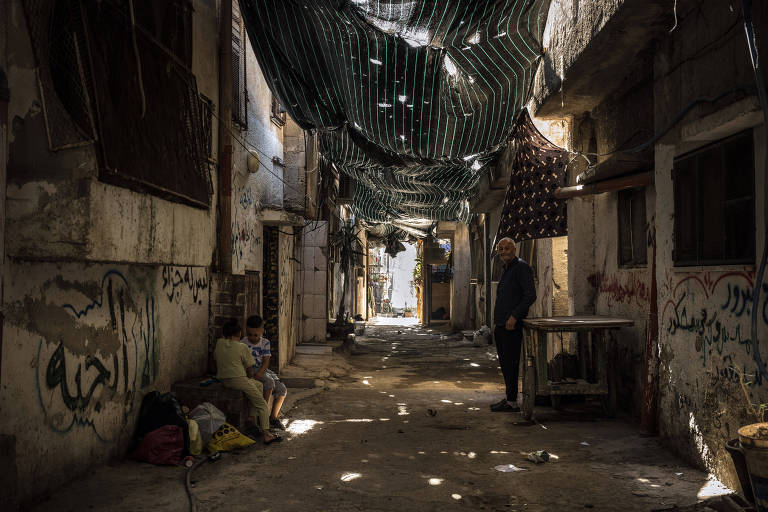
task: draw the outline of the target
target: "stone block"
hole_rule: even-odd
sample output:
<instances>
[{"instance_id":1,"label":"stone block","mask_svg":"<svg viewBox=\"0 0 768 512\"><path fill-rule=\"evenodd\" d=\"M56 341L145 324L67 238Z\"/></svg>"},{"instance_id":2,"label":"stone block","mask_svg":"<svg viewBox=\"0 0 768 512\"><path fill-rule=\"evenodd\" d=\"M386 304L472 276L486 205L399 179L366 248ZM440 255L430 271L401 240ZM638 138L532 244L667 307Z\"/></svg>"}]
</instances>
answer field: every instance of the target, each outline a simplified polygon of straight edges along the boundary
<instances>
[{"instance_id":1,"label":"stone block","mask_svg":"<svg viewBox=\"0 0 768 512\"><path fill-rule=\"evenodd\" d=\"M305 245L302 249L302 268L312 270L315 265L315 250L316 248Z\"/></svg>"},{"instance_id":2,"label":"stone block","mask_svg":"<svg viewBox=\"0 0 768 512\"><path fill-rule=\"evenodd\" d=\"M319 269L317 270L323 271L327 270L327 264L326 249L322 247L314 247L314 268Z\"/></svg>"},{"instance_id":3,"label":"stone block","mask_svg":"<svg viewBox=\"0 0 768 512\"><path fill-rule=\"evenodd\" d=\"M326 312L327 304L326 295L312 295L312 301L314 306L313 311L312 318L321 320L324 322L327 316Z\"/></svg>"},{"instance_id":4,"label":"stone block","mask_svg":"<svg viewBox=\"0 0 768 512\"><path fill-rule=\"evenodd\" d=\"M327 275L325 271L315 271L314 274L314 284L313 289L315 294L320 294L325 295L326 291L326 277Z\"/></svg>"},{"instance_id":5,"label":"stone block","mask_svg":"<svg viewBox=\"0 0 768 512\"><path fill-rule=\"evenodd\" d=\"M314 304L312 300L313 295L305 293L301 298L302 308L302 313L304 317L308 318L312 318L314 315Z\"/></svg>"}]
</instances>

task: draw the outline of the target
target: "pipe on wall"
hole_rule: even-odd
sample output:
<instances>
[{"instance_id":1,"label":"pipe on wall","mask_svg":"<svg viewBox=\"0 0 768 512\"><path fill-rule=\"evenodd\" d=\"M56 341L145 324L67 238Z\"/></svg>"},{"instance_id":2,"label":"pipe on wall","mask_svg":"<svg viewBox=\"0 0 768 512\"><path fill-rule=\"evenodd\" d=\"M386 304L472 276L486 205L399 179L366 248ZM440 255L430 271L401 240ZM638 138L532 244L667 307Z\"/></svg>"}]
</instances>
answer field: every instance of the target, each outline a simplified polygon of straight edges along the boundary
<instances>
[{"instance_id":1,"label":"pipe on wall","mask_svg":"<svg viewBox=\"0 0 768 512\"><path fill-rule=\"evenodd\" d=\"M646 186L651 184L651 172L647 172L638 174L606 180L588 184L564 187L557 188L554 192L554 197L558 199L569 199L575 197L598 194L608 192L626 189Z\"/></svg>"},{"instance_id":2,"label":"pipe on wall","mask_svg":"<svg viewBox=\"0 0 768 512\"><path fill-rule=\"evenodd\" d=\"M220 224L218 232L219 264L219 271L225 273L232 273L232 241L231 237L232 211L232 91L233 87L232 76L232 0L221 0L219 43L220 47L219 70L219 106L220 110L218 132L219 162L219 192Z\"/></svg>"}]
</instances>

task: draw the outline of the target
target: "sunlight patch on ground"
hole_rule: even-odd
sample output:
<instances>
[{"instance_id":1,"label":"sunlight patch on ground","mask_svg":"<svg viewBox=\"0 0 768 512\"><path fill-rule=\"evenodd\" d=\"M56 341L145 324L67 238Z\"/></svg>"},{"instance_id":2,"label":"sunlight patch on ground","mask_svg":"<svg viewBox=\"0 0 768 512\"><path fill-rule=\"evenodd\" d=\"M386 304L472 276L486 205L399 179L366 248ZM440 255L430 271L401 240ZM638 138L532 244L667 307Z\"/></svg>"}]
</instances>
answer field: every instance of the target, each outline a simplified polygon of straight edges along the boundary
<instances>
[{"instance_id":1,"label":"sunlight patch on ground","mask_svg":"<svg viewBox=\"0 0 768 512\"><path fill-rule=\"evenodd\" d=\"M455 493L450 496L455 500L459 500L463 497L459 494Z\"/></svg>"},{"instance_id":2,"label":"sunlight patch on ground","mask_svg":"<svg viewBox=\"0 0 768 512\"><path fill-rule=\"evenodd\" d=\"M322 424L324 422L308 419L304 420L293 420L286 428L287 432L292 434L297 435L303 434L312 429L315 425Z\"/></svg>"},{"instance_id":3,"label":"sunlight patch on ground","mask_svg":"<svg viewBox=\"0 0 768 512\"><path fill-rule=\"evenodd\" d=\"M430 478L428 482L430 484L428 485L435 486L440 485L443 483L444 479L440 478Z\"/></svg>"},{"instance_id":4,"label":"sunlight patch on ground","mask_svg":"<svg viewBox=\"0 0 768 512\"><path fill-rule=\"evenodd\" d=\"M404 405L398 405L398 415L401 416L409 415L410 414L407 410L407 407Z\"/></svg>"},{"instance_id":5,"label":"sunlight patch on ground","mask_svg":"<svg viewBox=\"0 0 768 512\"><path fill-rule=\"evenodd\" d=\"M733 493L734 491L730 489L717 479L713 474L709 474L707 483L702 486L696 496L700 499L704 499Z\"/></svg>"},{"instance_id":6,"label":"sunlight patch on ground","mask_svg":"<svg viewBox=\"0 0 768 512\"><path fill-rule=\"evenodd\" d=\"M361 477L362 475L359 473L346 473L341 476L340 480L344 482L348 482L356 479Z\"/></svg>"},{"instance_id":7,"label":"sunlight patch on ground","mask_svg":"<svg viewBox=\"0 0 768 512\"><path fill-rule=\"evenodd\" d=\"M442 398L441 402L450 404L451 403L453 402L451 400L443 399Z\"/></svg>"}]
</instances>

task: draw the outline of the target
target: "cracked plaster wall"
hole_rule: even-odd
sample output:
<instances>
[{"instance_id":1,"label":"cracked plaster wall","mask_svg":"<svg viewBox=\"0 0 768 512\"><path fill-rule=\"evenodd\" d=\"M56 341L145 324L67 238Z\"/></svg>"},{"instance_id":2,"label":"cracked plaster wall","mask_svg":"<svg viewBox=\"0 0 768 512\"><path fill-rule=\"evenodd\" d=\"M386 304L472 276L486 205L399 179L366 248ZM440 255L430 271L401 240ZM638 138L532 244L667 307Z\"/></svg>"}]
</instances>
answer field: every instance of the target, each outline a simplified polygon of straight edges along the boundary
<instances>
[{"instance_id":1,"label":"cracked plaster wall","mask_svg":"<svg viewBox=\"0 0 768 512\"><path fill-rule=\"evenodd\" d=\"M739 386L738 370L755 383L749 388L752 403L768 402L765 380L764 350L750 338L749 320L756 269L754 265L675 267L673 258L675 213L672 174L675 157L748 128L754 130L756 175L760 175L765 146L761 112L753 97L737 88L753 85L739 4L677 1L677 26L670 32L674 22L671 7L660 20L667 28L660 33L650 26L644 36L622 8L637 2L620 2L579 2L579 17L568 19L568 2L553 2L545 44L550 54L537 75L534 104L548 117L573 116L574 149L603 154L627 143L633 127L648 131L628 145L638 144L676 121L672 129L656 144L652 155L653 185L646 187L646 217L656 241L659 324L659 430L672 448L692 462L708 469L730 486L738 488L731 462L723 447L741 425L755 421L746 414L746 399ZM650 267L653 245L648 246L649 265L645 268L620 268L617 262L617 194L608 193L569 200L569 292L575 312L619 315L634 318L636 327L619 331L619 367L635 413L639 411L651 283ZM768 34L768 5L753 5L757 34ZM585 69L601 60L600 69L621 79L603 82ZM765 194L761 179L755 179L755 212L761 212ZM763 243L763 218L756 214L756 261ZM677 116L691 102L724 94L718 102L699 102L680 120ZM763 318L761 300L758 339L768 336L768 319ZM593 89L589 97L575 97L576 88ZM598 10L615 13L607 20L595 16ZM768 51L765 41L758 36L759 52ZM570 173L571 184L583 167ZM639 72L651 62L651 73ZM612 48L611 54L601 58L606 47ZM624 63L617 63L614 56L623 56Z\"/></svg>"},{"instance_id":2,"label":"cracked plaster wall","mask_svg":"<svg viewBox=\"0 0 768 512\"><path fill-rule=\"evenodd\" d=\"M9 108L9 160L6 192L6 246L2 294L4 317L0 383L0 434L16 435L16 459L7 463L16 467L18 498L22 503L65 483L94 465L125 454L142 397L151 390L168 391L173 382L202 374L205 369L208 335L209 271L215 238L215 209L199 209L100 182L94 146L49 152L29 33L21 2L4 2L0 16L8 24L7 67L12 98ZM200 93L218 99L217 4L214 0L194 0L193 67Z\"/></svg>"}]
</instances>

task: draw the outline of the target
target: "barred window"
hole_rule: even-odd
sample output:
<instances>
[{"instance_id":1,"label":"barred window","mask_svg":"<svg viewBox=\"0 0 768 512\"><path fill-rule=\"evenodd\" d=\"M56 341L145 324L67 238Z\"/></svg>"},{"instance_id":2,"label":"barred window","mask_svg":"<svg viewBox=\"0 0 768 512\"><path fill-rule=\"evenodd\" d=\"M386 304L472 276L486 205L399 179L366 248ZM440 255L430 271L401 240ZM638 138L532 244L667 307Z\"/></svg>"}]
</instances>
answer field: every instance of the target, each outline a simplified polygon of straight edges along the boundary
<instances>
[{"instance_id":1,"label":"barred window","mask_svg":"<svg viewBox=\"0 0 768 512\"><path fill-rule=\"evenodd\" d=\"M748 130L683 156L675 160L673 172L675 216L675 236L674 263L679 266L755 263L755 204L754 151L752 130Z\"/></svg>"}]
</instances>

